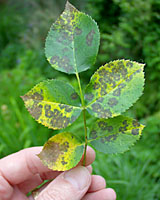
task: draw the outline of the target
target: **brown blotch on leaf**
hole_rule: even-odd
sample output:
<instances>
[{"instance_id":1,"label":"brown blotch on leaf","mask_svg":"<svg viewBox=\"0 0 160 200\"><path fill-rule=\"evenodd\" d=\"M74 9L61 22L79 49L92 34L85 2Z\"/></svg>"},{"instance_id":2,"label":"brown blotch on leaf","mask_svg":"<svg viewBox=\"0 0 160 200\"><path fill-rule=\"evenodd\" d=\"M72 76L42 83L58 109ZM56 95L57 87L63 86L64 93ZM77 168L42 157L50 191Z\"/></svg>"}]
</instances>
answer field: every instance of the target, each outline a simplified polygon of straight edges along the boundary
<instances>
[{"instance_id":1,"label":"brown blotch on leaf","mask_svg":"<svg viewBox=\"0 0 160 200\"><path fill-rule=\"evenodd\" d=\"M96 31L92 30L87 34L86 38L86 42L88 46L91 46L92 44L93 39L95 32Z\"/></svg>"},{"instance_id":2,"label":"brown blotch on leaf","mask_svg":"<svg viewBox=\"0 0 160 200\"><path fill-rule=\"evenodd\" d=\"M138 135L139 133L139 129L133 129L131 132L132 135Z\"/></svg>"},{"instance_id":3,"label":"brown blotch on leaf","mask_svg":"<svg viewBox=\"0 0 160 200\"><path fill-rule=\"evenodd\" d=\"M58 158L61 153L59 148L59 144L51 141L48 141L44 148L39 155L40 159L43 159L44 162L52 165L56 162Z\"/></svg>"},{"instance_id":4,"label":"brown blotch on leaf","mask_svg":"<svg viewBox=\"0 0 160 200\"><path fill-rule=\"evenodd\" d=\"M34 103L32 107L27 109L29 110L29 111L32 116L37 120L38 120L42 113L42 107L44 106L40 105L37 105L37 103Z\"/></svg>"}]
</instances>

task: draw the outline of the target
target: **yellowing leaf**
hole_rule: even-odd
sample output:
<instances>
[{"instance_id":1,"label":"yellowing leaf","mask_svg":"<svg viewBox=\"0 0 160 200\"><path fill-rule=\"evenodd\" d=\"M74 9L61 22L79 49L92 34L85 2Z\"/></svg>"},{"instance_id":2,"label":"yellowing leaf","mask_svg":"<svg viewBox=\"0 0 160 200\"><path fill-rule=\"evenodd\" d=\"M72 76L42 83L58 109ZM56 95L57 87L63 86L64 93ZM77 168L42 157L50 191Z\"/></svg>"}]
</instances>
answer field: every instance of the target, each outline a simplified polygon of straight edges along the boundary
<instances>
[{"instance_id":1,"label":"yellowing leaf","mask_svg":"<svg viewBox=\"0 0 160 200\"><path fill-rule=\"evenodd\" d=\"M40 158L44 165L53 170L62 171L68 170L76 166L81 159L84 149L84 144L78 139L75 136L68 132L64 132L59 134L58 134L50 138L45 144L42 151L41 152L38 156Z\"/></svg>"},{"instance_id":2,"label":"yellowing leaf","mask_svg":"<svg viewBox=\"0 0 160 200\"><path fill-rule=\"evenodd\" d=\"M49 81L44 81L38 84L26 94L22 97L25 103L25 105L28 110L33 117L40 123L41 123L46 126L53 129L59 129L64 128L71 124L77 119L81 112L81 108L80 108L76 106L80 105L80 100L78 95L75 91L70 85L58 80L47 80Z\"/></svg>"},{"instance_id":3,"label":"yellowing leaf","mask_svg":"<svg viewBox=\"0 0 160 200\"><path fill-rule=\"evenodd\" d=\"M108 118L117 116L128 109L142 94L144 83L144 75L143 70L144 64L141 64L127 60L117 60L103 66L98 69L92 77L89 84L86 89L85 99L88 104L87 107L88 112L96 117L101 118Z\"/></svg>"},{"instance_id":4,"label":"yellowing leaf","mask_svg":"<svg viewBox=\"0 0 160 200\"><path fill-rule=\"evenodd\" d=\"M89 142L99 151L110 154L113 153L121 153L128 150L130 146L131 146L139 139L144 126L136 121L136 120L121 115L112 119L99 119L93 126L90 133L90 137Z\"/></svg>"},{"instance_id":5,"label":"yellowing leaf","mask_svg":"<svg viewBox=\"0 0 160 200\"><path fill-rule=\"evenodd\" d=\"M94 64L98 52L100 36L99 35L99 31L97 25L93 19L87 15L79 11L67 1L66 6L64 11L54 24L52 25L47 37L45 47L45 51L47 59L51 65L55 69L69 74L73 74L84 71Z\"/></svg>"}]
</instances>

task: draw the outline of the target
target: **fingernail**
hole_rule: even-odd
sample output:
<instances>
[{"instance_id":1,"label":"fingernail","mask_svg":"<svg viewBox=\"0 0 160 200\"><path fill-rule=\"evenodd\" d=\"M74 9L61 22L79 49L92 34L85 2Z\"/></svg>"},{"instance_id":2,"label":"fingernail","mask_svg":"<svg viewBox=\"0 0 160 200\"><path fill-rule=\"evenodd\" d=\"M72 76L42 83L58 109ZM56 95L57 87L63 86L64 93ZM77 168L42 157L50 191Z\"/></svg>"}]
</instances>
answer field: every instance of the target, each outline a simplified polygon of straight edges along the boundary
<instances>
[{"instance_id":1,"label":"fingernail","mask_svg":"<svg viewBox=\"0 0 160 200\"><path fill-rule=\"evenodd\" d=\"M81 166L77 167L65 173L64 177L65 179L66 180L72 184L75 188L79 190L83 190L84 188L90 184L91 176L89 173L89 171L84 167Z\"/></svg>"}]
</instances>

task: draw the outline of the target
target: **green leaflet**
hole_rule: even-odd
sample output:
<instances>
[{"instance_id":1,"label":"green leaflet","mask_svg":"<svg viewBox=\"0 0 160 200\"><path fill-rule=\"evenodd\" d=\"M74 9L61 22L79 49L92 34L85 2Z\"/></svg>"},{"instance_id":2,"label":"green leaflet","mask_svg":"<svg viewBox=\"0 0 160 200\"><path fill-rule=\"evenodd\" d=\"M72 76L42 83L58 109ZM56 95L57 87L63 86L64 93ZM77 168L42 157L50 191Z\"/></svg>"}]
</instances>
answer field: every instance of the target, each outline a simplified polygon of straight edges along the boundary
<instances>
[{"instance_id":1,"label":"green leaflet","mask_svg":"<svg viewBox=\"0 0 160 200\"><path fill-rule=\"evenodd\" d=\"M144 64L139 64L139 63L127 60L118 60L109 63L99 68L92 77L86 89L85 96L86 101L88 105L87 104L87 109L90 114L96 117L101 118L108 118L117 116L128 109L142 94L144 83L144 75L143 70Z\"/></svg>"},{"instance_id":2,"label":"green leaflet","mask_svg":"<svg viewBox=\"0 0 160 200\"><path fill-rule=\"evenodd\" d=\"M64 128L71 124L77 119L81 112L81 108L79 108L80 104L80 100L78 95L72 87L71 85L67 84L62 81L58 80L47 80L49 81L44 81L38 84L26 94L21 98L25 101L25 105L28 110L33 117L40 123L41 123L46 126L53 129L59 129Z\"/></svg>"},{"instance_id":3,"label":"green leaflet","mask_svg":"<svg viewBox=\"0 0 160 200\"><path fill-rule=\"evenodd\" d=\"M40 158L44 165L53 170L62 171L68 170L72 168L77 165L81 158L83 154L84 148L84 144L80 141L75 136L68 132L64 132L59 134L58 134L50 138L45 144L42 151L41 152L38 156Z\"/></svg>"},{"instance_id":4,"label":"green leaflet","mask_svg":"<svg viewBox=\"0 0 160 200\"><path fill-rule=\"evenodd\" d=\"M113 153L121 153L129 149L130 145L131 146L139 139L144 126L140 124L135 120L124 116L119 116L112 119L99 119L93 126L90 133L90 137L89 142L99 151L110 154Z\"/></svg>"},{"instance_id":5,"label":"green leaflet","mask_svg":"<svg viewBox=\"0 0 160 200\"><path fill-rule=\"evenodd\" d=\"M66 6L64 11L54 24L52 25L46 40L45 49L46 56L52 67L53 67L57 70L70 74L73 74L84 71L94 64L98 52L100 36L99 35L99 31L97 25L93 19L89 16L79 11L68 2L67 1Z\"/></svg>"}]
</instances>

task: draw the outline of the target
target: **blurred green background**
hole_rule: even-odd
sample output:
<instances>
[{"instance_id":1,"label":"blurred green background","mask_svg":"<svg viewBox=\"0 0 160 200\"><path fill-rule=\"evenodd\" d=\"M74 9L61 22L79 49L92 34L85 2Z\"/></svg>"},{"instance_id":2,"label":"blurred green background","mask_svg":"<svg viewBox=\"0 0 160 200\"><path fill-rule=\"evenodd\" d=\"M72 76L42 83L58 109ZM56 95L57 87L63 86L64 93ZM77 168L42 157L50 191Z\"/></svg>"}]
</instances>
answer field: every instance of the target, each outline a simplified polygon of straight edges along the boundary
<instances>
[{"instance_id":1,"label":"blurred green background","mask_svg":"<svg viewBox=\"0 0 160 200\"><path fill-rule=\"evenodd\" d=\"M98 22L101 34L101 46L95 67L80 75L84 85L88 82L91 75L98 67L107 62L115 59L122 58L134 60L139 62L146 63L145 71L146 83L143 95L126 114L137 119L146 125L141 138L131 150L123 154L117 155L105 155L97 152L97 157L94 165L94 173L103 175L107 182L107 187L112 187L117 191L117 200L160 200L160 0L80 0L70 0L76 7L92 16ZM65 0L49 0L45 1L41 0L0 0L0 158L24 148L32 146L43 145L47 139L56 133L35 122L26 110L20 96L23 95L37 83L48 78L57 78L70 81L72 85L75 85L75 78L72 76L68 77L63 73L58 72L51 68L44 55L44 48L45 38L50 27L53 22L64 9ZM80 123L71 127L73 131L83 132L83 125Z\"/></svg>"}]
</instances>

